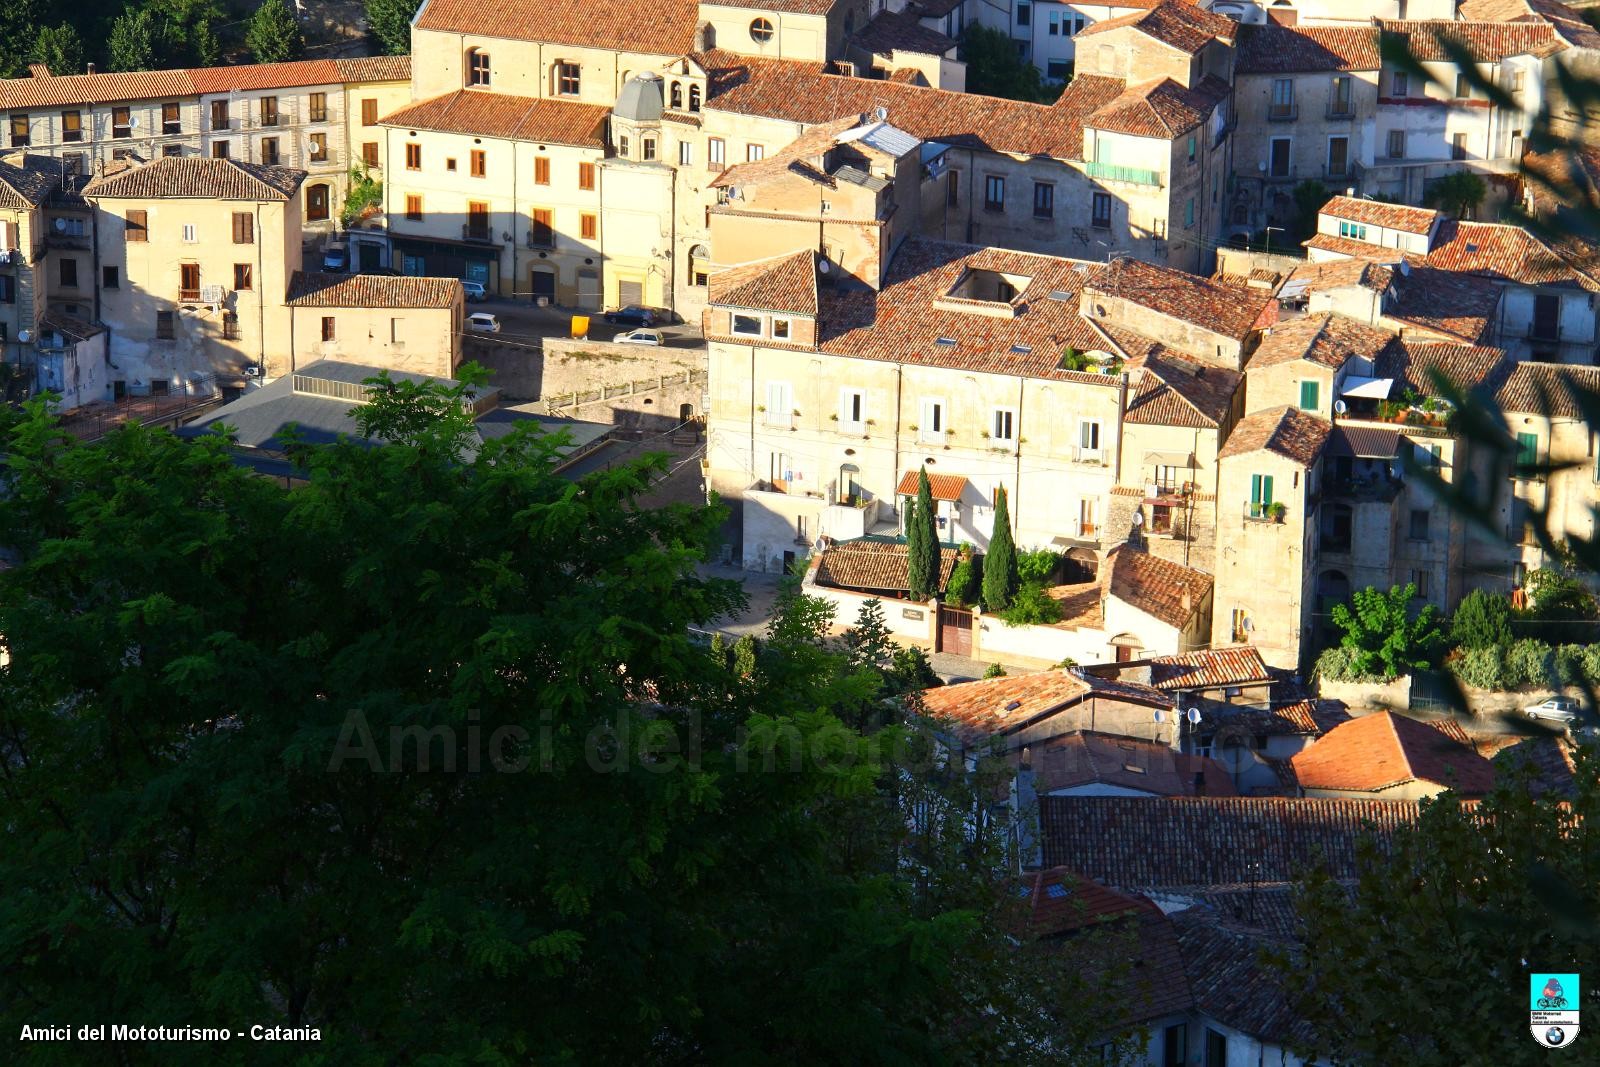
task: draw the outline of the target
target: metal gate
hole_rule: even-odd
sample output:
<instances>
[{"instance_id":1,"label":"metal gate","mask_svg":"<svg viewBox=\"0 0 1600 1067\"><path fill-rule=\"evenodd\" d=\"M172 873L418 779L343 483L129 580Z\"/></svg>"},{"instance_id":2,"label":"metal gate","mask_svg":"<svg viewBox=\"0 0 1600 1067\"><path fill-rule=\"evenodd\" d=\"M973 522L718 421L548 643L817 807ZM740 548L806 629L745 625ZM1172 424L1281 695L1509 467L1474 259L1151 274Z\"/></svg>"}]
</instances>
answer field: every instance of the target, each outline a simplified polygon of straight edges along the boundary
<instances>
[{"instance_id":1,"label":"metal gate","mask_svg":"<svg viewBox=\"0 0 1600 1067\"><path fill-rule=\"evenodd\" d=\"M970 656L972 649L972 633L973 617L971 612L948 607L941 606L939 610L938 643L938 651L961 656Z\"/></svg>"},{"instance_id":2,"label":"metal gate","mask_svg":"<svg viewBox=\"0 0 1600 1067\"><path fill-rule=\"evenodd\" d=\"M619 281L619 305L623 307L641 305L643 301L643 283L636 281Z\"/></svg>"}]
</instances>

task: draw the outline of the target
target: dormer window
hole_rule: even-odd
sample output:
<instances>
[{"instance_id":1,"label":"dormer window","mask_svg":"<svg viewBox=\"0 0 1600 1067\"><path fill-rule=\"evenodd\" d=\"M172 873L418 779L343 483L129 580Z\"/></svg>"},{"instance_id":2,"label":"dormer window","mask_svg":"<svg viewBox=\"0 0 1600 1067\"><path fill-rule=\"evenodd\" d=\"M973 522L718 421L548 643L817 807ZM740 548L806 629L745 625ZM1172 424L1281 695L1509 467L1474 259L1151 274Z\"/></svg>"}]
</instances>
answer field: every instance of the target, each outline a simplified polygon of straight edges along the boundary
<instances>
[{"instance_id":1,"label":"dormer window","mask_svg":"<svg viewBox=\"0 0 1600 1067\"><path fill-rule=\"evenodd\" d=\"M486 87L491 84L490 61L489 54L475 48L467 51L467 85L477 87Z\"/></svg>"}]
</instances>

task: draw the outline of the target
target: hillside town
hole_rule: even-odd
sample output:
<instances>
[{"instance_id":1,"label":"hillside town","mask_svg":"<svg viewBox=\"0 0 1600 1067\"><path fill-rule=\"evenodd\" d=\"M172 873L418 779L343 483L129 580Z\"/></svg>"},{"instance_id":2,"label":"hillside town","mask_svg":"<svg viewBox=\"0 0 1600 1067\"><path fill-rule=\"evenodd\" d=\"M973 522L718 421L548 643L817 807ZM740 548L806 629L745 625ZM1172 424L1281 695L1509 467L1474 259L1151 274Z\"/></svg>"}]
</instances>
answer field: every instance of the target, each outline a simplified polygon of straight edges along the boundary
<instances>
[{"instance_id":1,"label":"hillside town","mask_svg":"<svg viewBox=\"0 0 1600 1067\"><path fill-rule=\"evenodd\" d=\"M1306 866L1354 887L1362 840L1384 848L1443 795L1476 804L1510 775L1555 798L1573 791L1584 684L1600 680L1593 581L1564 546L1600 536L1600 413L1584 400L1600 390L1600 128L1568 78L1600 75L1600 29L1557 0L579 0L564 4L424 0L412 24L411 54L119 73L47 70L0 82L0 394L14 405L44 395L68 432L90 442L135 419L196 441L223 431L240 466L300 485L294 442L338 440L388 378L451 385L469 363L491 371L469 402L480 449L527 422L564 436L558 469L573 479L658 446L675 448L670 499L725 507L719 571L768 592L790 580L845 628L875 613L896 645L921 650L942 682L918 693L917 714L957 766L1008 771L988 812L1014 829L1021 940L1065 947L1091 927L1122 930L1134 973L1103 1036L1105 1061L1166 1067L1331 1063L1263 955L1301 951L1292 889ZM1051 104L979 95L961 43L972 26L999 33L1058 95ZM1437 654L1362 652L1361 625L1417 633ZM1499 644L1461 635L1477 611L1508 619ZM769 622L759 599L729 641Z\"/></svg>"}]
</instances>

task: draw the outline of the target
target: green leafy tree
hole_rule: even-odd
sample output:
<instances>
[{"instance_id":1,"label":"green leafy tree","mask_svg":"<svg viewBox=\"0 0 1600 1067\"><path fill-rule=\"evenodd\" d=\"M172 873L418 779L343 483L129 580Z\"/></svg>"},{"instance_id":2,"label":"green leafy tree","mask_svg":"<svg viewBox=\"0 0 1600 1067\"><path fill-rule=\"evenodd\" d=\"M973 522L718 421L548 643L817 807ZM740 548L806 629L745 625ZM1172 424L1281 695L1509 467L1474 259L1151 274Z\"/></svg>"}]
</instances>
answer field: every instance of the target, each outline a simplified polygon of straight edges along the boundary
<instances>
[{"instance_id":1,"label":"green leafy tree","mask_svg":"<svg viewBox=\"0 0 1600 1067\"><path fill-rule=\"evenodd\" d=\"M1457 648L1474 649L1495 645L1509 645L1513 638L1512 627L1513 612L1509 598L1480 589L1469 593L1462 599L1451 619L1450 640Z\"/></svg>"},{"instance_id":2,"label":"green leafy tree","mask_svg":"<svg viewBox=\"0 0 1600 1067\"><path fill-rule=\"evenodd\" d=\"M47 13L44 0L7 0L0 4L0 77L19 77L26 73L27 63L34 57L40 25Z\"/></svg>"},{"instance_id":3,"label":"green leafy tree","mask_svg":"<svg viewBox=\"0 0 1600 1067\"><path fill-rule=\"evenodd\" d=\"M1487 184L1479 175L1466 171L1456 171L1440 179L1434 184L1427 197L1427 203L1461 219L1473 218L1487 195Z\"/></svg>"},{"instance_id":4,"label":"green leafy tree","mask_svg":"<svg viewBox=\"0 0 1600 1067\"><path fill-rule=\"evenodd\" d=\"M361 220L369 209L375 206L381 206L383 197L383 183L364 168L352 168L350 175L350 183L341 213L341 224L347 229Z\"/></svg>"},{"instance_id":5,"label":"green leafy tree","mask_svg":"<svg viewBox=\"0 0 1600 1067\"><path fill-rule=\"evenodd\" d=\"M1060 96L1061 86L1047 83L1038 68L1018 55L1015 45L1004 32L972 23L961 34L961 54L967 65L967 91L982 95L1039 103L1052 103Z\"/></svg>"},{"instance_id":6,"label":"green leafy tree","mask_svg":"<svg viewBox=\"0 0 1600 1067\"><path fill-rule=\"evenodd\" d=\"M919 471L918 489L915 509L908 512L908 582L910 599L924 601L939 592L939 579L941 568L941 555L936 511L927 472L924 466Z\"/></svg>"},{"instance_id":7,"label":"green leafy tree","mask_svg":"<svg viewBox=\"0 0 1600 1067\"><path fill-rule=\"evenodd\" d=\"M1428 667L1430 654L1442 638L1442 623L1438 610L1430 604L1415 612L1410 608L1417 591L1414 583L1384 591L1370 587L1354 592L1350 604L1337 604L1332 609L1333 622L1344 631L1340 645L1350 652L1350 667L1357 675L1393 678L1407 669Z\"/></svg>"},{"instance_id":8,"label":"green leafy tree","mask_svg":"<svg viewBox=\"0 0 1600 1067\"><path fill-rule=\"evenodd\" d=\"M1501 773L1492 792L1476 809L1464 808L1448 795L1427 804L1416 827L1398 829L1387 851L1368 838L1358 849L1359 879L1353 889L1332 880L1319 865L1312 864L1296 893L1296 911L1304 929L1303 948L1275 959L1296 1006L1314 1029L1317 1061L1340 1064L1391 1063L1437 1067L1469 1063L1532 1067L1549 1063L1549 1055L1520 1028L1502 1022L1526 1013L1529 971L1582 971L1600 956L1600 881L1594 877L1595 849L1586 832L1600 816L1600 765L1588 748L1579 751L1570 810L1562 810L1559 796L1536 800L1519 774Z\"/></svg>"},{"instance_id":9,"label":"green leafy tree","mask_svg":"<svg viewBox=\"0 0 1600 1067\"><path fill-rule=\"evenodd\" d=\"M755 673L758 647L757 639L752 634L744 634L739 637L733 645L731 657L732 669L736 677L747 677Z\"/></svg>"},{"instance_id":10,"label":"green leafy tree","mask_svg":"<svg viewBox=\"0 0 1600 1067\"><path fill-rule=\"evenodd\" d=\"M303 32L287 0L264 0L249 21L244 40L257 62L281 62L303 58L306 45Z\"/></svg>"},{"instance_id":11,"label":"green leafy tree","mask_svg":"<svg viewBox=\"0 0 1600 1067\"><path fill-rule=\"evenodd\" d=\"M403 55L411 51L410 28L421 0L364 0L369 28L388 54Z\"/></svg>"},{"instance_id":12,"label":"green leafy tree","mask_svg":"<svg viewBox=\"0 0 1600 1067\"><path fill-rule=\"evenodd\" d=\"M890 669L896 647L885 619L882 602L875 598L865 600L860 608L855 625L844 634L844 646L852 666L884 673Z\"/></svg>"},{"instance_id":13,"label":"green leafy tree","mask_svg":"<svg viewBox=\"0 0 1600 1067\"><path fill-rule=\"evenodd\" d=\"M1542 620L1584 620L1596 618L1596 600L1583 583L1565 567L1548 567L1534 570L1527 575L1525 587L1528 595L1530 615Z\"/></svg>"},{"instance_id":14,"label":"green leafy tree","mask_svg":"<svg viewBox=\"0 0 1600 1067\"><path fill-rule=\"evenodd\" d=\"M1017 554L1012 537L1006 491L1002 487L996 491L993 531L983 567L983 600L985 611L1002 612L1009 606L1018 584Z\"/></svg>"},{"instance_id":15,"label":"green leafy tree","mask_svg":"<svg viewBox=\"0 0 1600 1067\"><path fill-rule=\"evenodd\" d=\"M35 61L46 65L53 75L82 74L86 68L86 56L84 47L76 29L70 24L63 24L57 27L41 27L35 44L33 56Z\"/></svg>"},{"instance_id":16,"label":"green leafy tree","mask_svg":"<svg viewBox=\"0 0 1600 1067\"><path fill-rule=\"evenodd\" d=\"M975 555L967 554L958 560L952 571L946 590L946 601L955 606L962 607L977 604L980 594L978 574L980 570L979 560Z\"/></svg>"},{"instance_id":17,"label":"green leafy tree","mask_svg":"<svg viewBox=\"0 0 1600 1067\"><path fill-rule=\"evenodd\" d=\"M1010 604L999 614L1003 621L1012 626L1029 625L1046 625L1059 621L1062 616L1060 602L1050 596L1047 587L1041 582L1033 581L1020 584L1013 596Z\"/></svg>"},{"instance_id":18,"label":"green leafy tree","mask_svg":"<svg viewBox=\"0 0 1600 1067\"><path fill-rule=\"evenodd\" d=\"M129 7L113 22L108 42L109 69L113 71L136 71L155 69L162 44L158 25L150 8Z\"/></svg>"}]
</instances>

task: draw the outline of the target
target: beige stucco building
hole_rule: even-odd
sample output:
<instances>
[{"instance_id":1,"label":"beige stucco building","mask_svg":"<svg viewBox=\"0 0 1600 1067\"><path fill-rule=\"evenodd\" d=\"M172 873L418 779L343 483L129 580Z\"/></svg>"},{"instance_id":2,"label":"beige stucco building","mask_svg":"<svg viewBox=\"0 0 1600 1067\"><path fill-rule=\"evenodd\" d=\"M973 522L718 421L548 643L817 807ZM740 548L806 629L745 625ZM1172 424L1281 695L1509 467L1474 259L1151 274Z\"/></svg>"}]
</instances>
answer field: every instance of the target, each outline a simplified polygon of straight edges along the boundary
<instances>
[{"instance_id":1,"label":"beige stucco building","mask_svg":"<svg viewBox=\"0 0 1600 1067\"><path fill-rule=\"evenodd\" d=\"M452 379L460 362L464 299L462 285L455 278L378 276L298 272L290 279L286 303L289 309L289 344L295 368L322 359L359 364L440 379Z\"/></svg>"}]
</instances>

